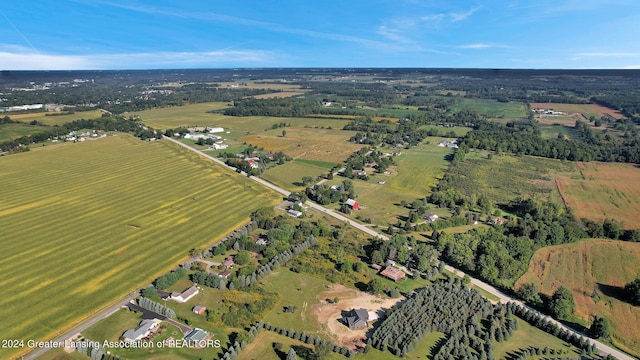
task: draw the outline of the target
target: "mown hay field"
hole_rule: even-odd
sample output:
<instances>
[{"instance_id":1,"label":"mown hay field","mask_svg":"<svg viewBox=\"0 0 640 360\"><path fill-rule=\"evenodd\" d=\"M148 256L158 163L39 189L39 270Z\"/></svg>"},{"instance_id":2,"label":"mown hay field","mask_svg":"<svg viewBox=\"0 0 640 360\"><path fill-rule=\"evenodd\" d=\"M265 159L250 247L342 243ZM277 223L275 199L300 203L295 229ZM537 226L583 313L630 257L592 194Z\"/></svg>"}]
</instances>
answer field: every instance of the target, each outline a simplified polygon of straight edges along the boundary
<instances>
[{"instance_id":1,"label":"mown hay field","mask_svg":"<svg viewBox=\"0 0 640 360\"><path fill-rule=\"evenodd\" d=\"M0 142L8 141L17 138L27 135L34 134L43 131L47 129L46 127L27 125L28 124L4 124L0 126Z\"/></svg>"},{"instance_id":2,"label":"mown hay field","mask_svg":"<svg viewBox=\"0 0 640 360\"><path fill-rule=\"evenodd\" d=\"M525 283L535 283L542 294L551 295L559 286L565 286L573 292L576 304L576 315L587 323L591 321L590 317L594 315L604 316L612 322L615 343L625 350L630 351L637 356L640 354L640 307L621 301L617 295L624 285L640 275L640 243L636 243L599 239L589 239L570 244L546 247L536 251L526 272L515 284L516 289Z\"/></svg>"},{"instance_id":3,"label":"mown hay field","mask_svg":"<svg viewBox=\"0 0 640 360\"><path fill-rule=\"evenodd\" d=\"M78 323L89 315L145 285L187 257L190 248L200 248L213 243L249 219L251 211L260 207L275 205L280 197L257 184L169 142L143 142L125 133L105 139L43 147L28 152L0 158L0 247L2 251L0 290L0 314L6 339L46 339ZM0 349L0 359L16 355L16 351Z\"/></svg>"},{"instance_id":4,"label":"mown hay field","mask_svg":"<svg viewBox=\"0 0 640 360\"><path fill-rule=\"evenodd\" d=\"M551 109L558 111L569 113L578 113L582 114L586 117L595 116L593 117L599 118L606 114L617 119L625 117L621 113L613 109L603 106L595 104L575 104L553 103L529 103L532 109L540 108L543 109Z\"/></svg>"},{"instance_id":5,"label":"mown hay field","mask_svg":"<svg viewBox=\"0 0 640 360\"><path fill-rule=\"evenodd\" d=\"M68 114L50 116L56 112L49 112L29 113L12 115L8 114L11 119L20 121L26 123L28 123L34 120L49 126L60 125L80 119L92 119L101 117L103 113L99 110L93 110L89 111L85 111Z\"/></svg>"},{"instance_id":6,"label":"mown hay field","mask_svg":"<svg viewBox=\"0 0 640 360\"><path fill-rule=\"evenodd\" d=\"M354 186L358 202L360 203L360 210L353 212L352 216L358 215L363 218L371 218L373 223L383 225L390 223L396 223L399 215L407 215L407 210L398 204L402 201L412 202L425 197L431 193L432 189L443 176L449 164L447 157L452 153L452 149L436 145L444 138L430 137L428 140L410 149L402 149L400 156L393 157L396 165L389 168L391 174L375 174L373 169L367 168L367 172L372 178L368 181L354 180ZM382 148L383 152L392 150ZM385 184L378 184L383 180ZM342 181L341 177L335 178Z\"/></svg>"},{"instance_id":7,"label":"mown hay field","mask_svg":"<svg viewBox=\"0 0 640 360\"><path fill-rule=\"evenodd\" d=\"M328 169L308 163L297 161L291 161L268 170L262 173L260 177L278 186L290 191L303 191L304 187L301 183L302 177L307 176L315 177L325 175L328 173Z\"/></svg>"},{"instance_id":8,"label":"mown hay field","mask_svg":"<svg viewBox=\"0 0 640 360\"><path fill-rule=\"evenodd\" d=\"M489 118L499 119L503 119L506 121L523 118L527 117L527 110L524 103L514 101L508 102L501 102L491 99L456 98L455 104L453 105L452 110L455 111L471 110L483 115L485 115Z\"/></svg>"},{"instance_id":9,"label":"mown hay field","mask_svg":"<svg viewBox=\"0 0 640 360\"><path fill-rule=\"evenodd\" d=\"M640 181L640 167L632 164L604 163L591 162L587 163L577 163L583 179L569 178L558 178L558 186L566 205L572 208L576 217L601 221L607 218L612 218L622 223L624 228L630 229L635 228L640 228L640 208L636 205L640 199L640 189L637 185Z\"/></svg>"},{"instance_id":10,"label":"mown hay field","mask_svg":"<svg viewBox=\"0 0 640 360\"><path fill-rule=\"evenodd\" d=\"M350 120L325 118L296 118L282 117L250 116L244 117L226 116L218 112L209 112L221 110L232 105L226 102L212 102L208 103L189 104L182 106L160 108L136 112L130 114L140 116L142 121L148 126L159 129L176 128L182 126L202 126L221 127L231 132L223 136L235 139L240 136L263 132L276 124L284 123L289 124L293 127L324 128L342 129Z\"/></svg>"},{"instance_id":11,"label":"mown hay field","mask_svg":"<svg viewBox=\"0 0 640 360\"><path fill-rule=\"evenodd\" d=\"M275 152L282 151L286 154L294 158L300 158L310 160L314 160L337 163L341 163L345 160L353 153L365 145L349 143L348 140L355 132L342 130L315 128L295 128L289 127L280 129L271 130L255 135L249 135L239 138L238 140L266 150ZM282 131L286 131L286 136L282 136ZM299 177L291 180L293 181L299 180Z\"/></svg>"}]
</instances>

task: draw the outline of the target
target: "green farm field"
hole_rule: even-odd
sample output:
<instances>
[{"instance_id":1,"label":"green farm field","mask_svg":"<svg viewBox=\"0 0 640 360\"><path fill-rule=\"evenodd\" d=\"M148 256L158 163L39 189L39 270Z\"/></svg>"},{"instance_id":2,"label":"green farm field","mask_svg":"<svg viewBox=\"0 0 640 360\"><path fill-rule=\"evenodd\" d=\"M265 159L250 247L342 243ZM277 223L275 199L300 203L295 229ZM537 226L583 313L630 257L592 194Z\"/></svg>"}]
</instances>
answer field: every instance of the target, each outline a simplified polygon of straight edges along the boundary
<instances>
[{"instance_id":1,"label":"green farm field","mask_svg":"<svg viewBox=\"0 0 640 360\"><path fill-rule=\"evenodd\" d=\"M622 223L623 227L629 229L640 228L640 212L637 203L640 198L640 189L637 185L640 178L640 168L634 164L602 163L596 162L582 163L577 164L580 171L581 177L563 178L558 179L557 183L566 205L572 208L577 218L586 218L601 222L609 217Z\"/></svg>"},{"instance_id":2,"label":"green farm field","mask_svg":"<svg viewBox=\"0 0 640 360\"><path fill-rule=\"evenodd\" d=\"M532 109L538 108L547 109L569 113L578 113L582 114L586 117L595 116L593 117L599 118L606 114L617 119L624 117L622 114L615 110L607 107L595 104L575 104L553 103L531 103L530 105Z\"/></svg>"},{"instance_id":3,"label":"green farm field","mask_svg":"<svg viewBox=\"0 0 640 360\"><path fill-rule=\"evenodd\" d=\"M392 166L390 175L379 174L373 175L369 181L354 180L354 185L358 202L361 204L360 210L351 214L352 216L359 215L364 218L371 218L373 223L383 225L396 222L397 215L406 215L407 210L397 205L403 200L410 202L429 195L436 184L443 175L449 163L446 158L453 150L436 145L444 138L429 137L430 144L423 143L408 150L403 149L401 155L393 158L398 166ZM385 184L381 185L377 182L384 180ZM368 169L369 174L372 169Z\"/></svg>"},{"instance_id":4,"label":"green farm field","mask_svg":"<svg viewBox=\"0 0 640 360\"><path fill-rule=\"evenodd\" d=\"M21 137L25 135L29 135L43 131L47 129L47 127L35 126L24 124L4 124L0 126L0 142L6 141Z\"/></svg>"},{"instance_id":5,"label":"green farm field","mask_svg":"<svg viewBox=\"0 0 640 360\"><path fill-rule=\"evenodd\" d=\"M573 346L529 324L521 319L516 318L518 323L518 329L513 332L513 336L506 341L500 342L494 342L494 354L496 359L509 359L514 354L521 350L531 347L543 349L547 347L554 349L558 354L561 350L563 353L562 357L572 358L579 357L580 352Z\"/></svg>"},{"instance_id":6,"label":"green farm field","mask_svg":"<svg viewBox=\"0 0 640 360\"><path fill-rule=\"evenodd\" d=\"M310 176L314 178L328 173L328 169L307 163L294 160L270 169L261 174L260 177L278 186L290 191L299 191L304 190L304 186L298 186L294 184L300 182L303 176Z\"/></svg>"},{"instance_id":7,"label":"green farm field","mask_svg":"<svg viewBox=\"0 0 640 360\"><path fill-rule=\"evenodd\" d=\"M535 283L542 294L550 296L561 285L568 287L573 293L576 304L576 316L588 325L592 315L604 316L611 321L615 345L637 356L640 355L640 308L619 300L617 294L624 285L640 275L640 243L635 243L601 239L587 239L575 243L546 247L536 251L525 274L516 282L515 289L526 283Z\"/></svg>"},{"instance_id":8,"label":"green farm field","mask_svg":"<svg viewBox=\"0 0 640 360\"><path fill-rule=\"evenodd\" d=\"M516 102L509 102L505 103L490 99L460 98L456 98L455 104L452 108L453 111L471 110L491 118L498 119L506 121L515 119L526 118L527 116L527 110L524 103Z\"/></svg>"},{"instance_id":9,"label":"green farm field","mask_svg":"<svg viewBox=\"0 0 640 360\"><path fill-rule=\"evenodd\" d=\"M208 111L221 110L231 105L225 102L208 103L189 104L182 106L154 109L137 112L130 114L140 116L142 121L148 126L159 129L174 128L181 126L220 126L232 132L224 137L236 138L243 135L262 132L266 129L271 129L272 125L285 122L293 127L331 127L335 129L340 129L350 121L326 118L322 119L312 118L288 118L257 116L240 117L226 116L220 113L212 113Z\"/></svg>"},{"instance_id":10,"label":"green farm field","mask_svg":"<svg viewBox=\"0 0 640 360\"><path fill-rule=\"evenodd\" d=\"M571 162L524 156L519 157L506 155L496 156L489 160L482 155L473 152L468 155L466 160L450 168L450 172L455 179L456 188L468 196L472 194L485 194L498 204L505 204L518 197L528 198L534 195L560 202L561 198L554 181L561 176L568 178L580 176L576 164Z\"/></svg>"},{"instance_id":11,"label":"green farm field","mask_svg":"<svg viewBox=\"0 0 640 360\"><path fill-rule=\"evenodd\" d=\"M281 151L295 159L299 158L309 160L338 163L342 163L345 160L353 153L363 147L363 145L349 143L348 140L355 132L341 130L321 128L296 128L288 127L283 129L278 129L266 131L261 134L244 136L238 139L238 140L266 150L276 152ZM302 175L293 178L292 181L296 181L300 179ZM286 136L282 137L282 131L286 131Z\"/></svg>"},{"instance_id":12,"label":"green farm field","mask_svg":"<svg viewBox=\"0 0 640 360\"><path fill-rule=\"evenodd\" d=\"M188 250L213 243L238 226L247 221L252 210L277 203L279 197L249 180L168 142L143 142L124 133L104 139L76 144L69 143L36 148L32 151L0 158L0 220L0 243L3 261L0 270L5 275L0 282L0 290L5 294L0 301L0 316L3 320L5 338L43 340L61 332L118 299L145 285L187 257ZM14 356L18 353L0 348L0 359Z\"/></svg>"},{"instance_id":13,"label":"green farm field","mask_svg":"<svg viewBox=\"0 0 640 360\"><path fill-rule=\"evenodd\" d=\"M10 115L11 119L20 121L26 123L28 123L34 120L49 126L60 125L80 119L93 119L101 117L103 113L99 110L92 110L90 111L77 112L70 114L48 116L45 114L56 114L49 112L33 113Z\"/></svg>"}]
</instances>

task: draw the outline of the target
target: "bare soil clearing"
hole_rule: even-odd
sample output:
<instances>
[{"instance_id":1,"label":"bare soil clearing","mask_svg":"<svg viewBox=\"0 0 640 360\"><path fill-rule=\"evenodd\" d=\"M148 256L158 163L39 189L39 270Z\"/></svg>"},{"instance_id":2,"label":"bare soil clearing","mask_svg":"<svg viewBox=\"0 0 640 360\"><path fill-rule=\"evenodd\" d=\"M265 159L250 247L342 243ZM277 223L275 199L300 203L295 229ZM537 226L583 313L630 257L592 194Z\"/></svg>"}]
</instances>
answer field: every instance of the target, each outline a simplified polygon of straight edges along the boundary
<instances>
[{"instance_id":1,"label":"bare soil clearing","mask_svg":"<svg viewBox=\"0 0 640 360\"><path fill-rule=\"evenodd\" d=\"M331 288L319 295L320 303L313 306L313 315L316 316L319 323L327 325L328 334L336 339L336 343L341 346L346 346L353 350L358 346L366 346L366 333L370 328L370 324L368 329L352 330L339 321L342 317L342 311L363 308L370 312L376 312L379 316L385 311L404 299L404 297L394 299L372 295L340 285L333 285ZM324 299L334 299L336 296L340 301L337 303L330 304Z\"/></svg>"}]
</instances>

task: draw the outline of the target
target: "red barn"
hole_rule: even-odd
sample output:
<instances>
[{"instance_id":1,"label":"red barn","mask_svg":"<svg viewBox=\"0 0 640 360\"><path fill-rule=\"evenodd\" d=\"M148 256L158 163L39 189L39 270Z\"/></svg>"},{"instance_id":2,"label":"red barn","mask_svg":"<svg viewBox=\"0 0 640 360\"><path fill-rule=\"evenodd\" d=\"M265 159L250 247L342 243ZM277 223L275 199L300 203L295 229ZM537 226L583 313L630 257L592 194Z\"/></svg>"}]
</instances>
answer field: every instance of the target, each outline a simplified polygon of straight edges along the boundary
<instances>
[{"instance_id":1,"label":"red barn","mask_svg":"<svg viewBox=\"0 0 640 360\"><path fill-rule=\"evenodd\" d=\"M348 199L346 202L347 205L351 207L351 209L356 210L360 209L359 208L359 203L356 201L352 199Z\"/></svg>"}]
</instances>

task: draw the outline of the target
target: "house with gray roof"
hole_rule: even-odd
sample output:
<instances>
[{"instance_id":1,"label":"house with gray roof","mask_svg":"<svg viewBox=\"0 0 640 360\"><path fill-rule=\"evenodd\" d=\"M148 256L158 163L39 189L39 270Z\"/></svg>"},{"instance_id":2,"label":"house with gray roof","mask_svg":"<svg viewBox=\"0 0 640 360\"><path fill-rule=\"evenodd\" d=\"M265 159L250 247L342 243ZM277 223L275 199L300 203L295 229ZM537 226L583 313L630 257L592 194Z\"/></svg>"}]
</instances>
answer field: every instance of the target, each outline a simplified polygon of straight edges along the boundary
<instances>
[{"instance_id":1,"label":"house with gray roof","mask_svg":"<svg viewBox=\"0 0 640 360\"><path fill-rule=\"evenodd\" d=\"M363 329L367 327L367 323L369 319L369 315L367 310L363 308L358 309L354 309L348 312L343 318L343 322L351 329Z\"/></svg>"},{"instance_id":2,"label":"house with gray roof","mask_svg":"<svg viewBox=\"0 0 640 360\"><path fill-rule=\"evenodd\" d=\"M127 330L123 335L124 340L128 342L132 342L137 341L146 337L150 335L153 329L155 329L162 320L156 319L144 319L137 328Z\"/></svg>"}]
</instances>

